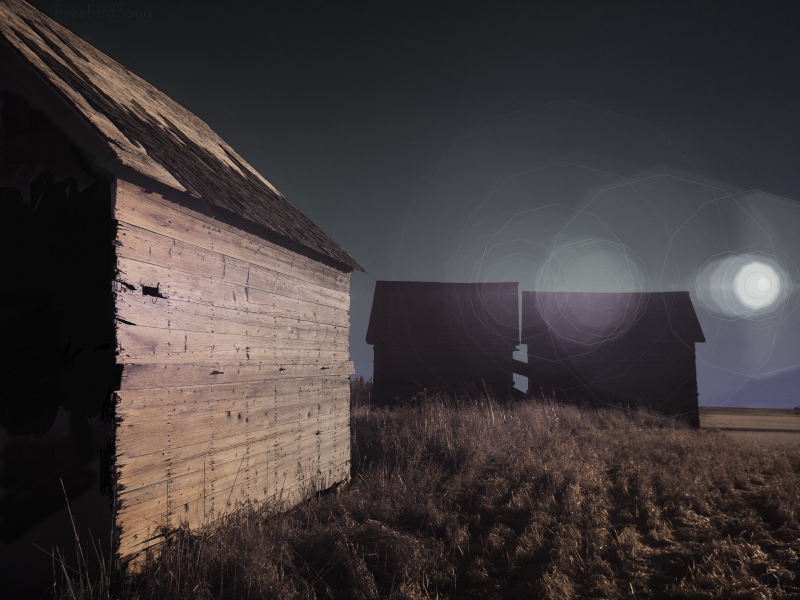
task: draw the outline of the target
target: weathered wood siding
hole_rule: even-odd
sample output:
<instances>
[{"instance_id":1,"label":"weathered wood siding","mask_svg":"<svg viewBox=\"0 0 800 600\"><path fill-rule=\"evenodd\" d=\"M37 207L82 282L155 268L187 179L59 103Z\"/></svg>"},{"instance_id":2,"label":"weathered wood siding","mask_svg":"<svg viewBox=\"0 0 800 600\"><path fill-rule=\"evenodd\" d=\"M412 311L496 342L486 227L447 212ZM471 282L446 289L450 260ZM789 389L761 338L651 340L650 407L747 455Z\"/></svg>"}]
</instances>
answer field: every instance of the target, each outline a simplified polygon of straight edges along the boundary
<instances>
[{"instance_id":1,"label":"weathered wood siding","mask_svg":"<svg viewBox=\"0 0 800 600\"><path fill-rule=\"evenodd\" d=\"M326 488L349 477L350 442L348 374L354 372L349 353L349 274L295 253L119 180L116 198L118 280L115 285L118 360L124 367L116 405L116 432L119 551L123 557L146 547L158 526L201 525L231 509L237 501L275 500L294 504L312 489Z\"/></svg>"}]
</instances>

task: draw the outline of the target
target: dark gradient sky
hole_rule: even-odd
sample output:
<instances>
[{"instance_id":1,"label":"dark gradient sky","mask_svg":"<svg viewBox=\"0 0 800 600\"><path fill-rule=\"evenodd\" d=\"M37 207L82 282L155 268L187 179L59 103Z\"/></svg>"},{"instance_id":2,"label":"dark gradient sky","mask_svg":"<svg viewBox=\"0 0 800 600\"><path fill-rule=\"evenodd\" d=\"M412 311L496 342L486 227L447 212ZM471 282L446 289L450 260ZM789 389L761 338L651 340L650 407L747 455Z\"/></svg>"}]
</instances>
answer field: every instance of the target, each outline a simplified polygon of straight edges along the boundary
<instances>
[{"instance_id":1,"label":"dark gradient sky","mask_svg":"<svg viewBox=\"0 0 800 600\"><path fill-rule=\"evenodd\" d=\"M627 248L637 248L649 282L636 289L684 289L712 255L769 247L785 264L800 263L800 245L791 241L800 224L796 203L800 196L800 3L744 2L355 2L127 2L113 6L142 13L135 17L74 18L65 12L74 9L110 10L112 3L33 1L34 5L196 113L370 272L353 274L352 352L358 374L372 374L372 351L364 341L375 279L463 280L509 276L526 266L511 259L524 253L513 249L494 261L505 266L496 274L474 273L470 244L483 244L500 230L493 220L557 203L561 208L525 227L511 237L523 246L567 225L569 210L588 210L599 190L662 173L670 176L623 189L646 201L649 213L636 214L630 196L605 193L597 221ZM800 404L800 355L793 350L800 325L789 309L778 321L720 325L718 316L700 315L707 337L714 337L700 360L701 403L790 406ZM696 211L728 192L743 202L713 204L716 217ZM590 261L609 258L590 251L588 286L603 285ZM676 273L652 275L669 254ZM575 236L602 234L571 222ZM641 225L651 217L659 221L657 235ZM546 168L547 176L521 174ZM753 377L779 368L779 375Z\"/></svg>"}]
</instances>

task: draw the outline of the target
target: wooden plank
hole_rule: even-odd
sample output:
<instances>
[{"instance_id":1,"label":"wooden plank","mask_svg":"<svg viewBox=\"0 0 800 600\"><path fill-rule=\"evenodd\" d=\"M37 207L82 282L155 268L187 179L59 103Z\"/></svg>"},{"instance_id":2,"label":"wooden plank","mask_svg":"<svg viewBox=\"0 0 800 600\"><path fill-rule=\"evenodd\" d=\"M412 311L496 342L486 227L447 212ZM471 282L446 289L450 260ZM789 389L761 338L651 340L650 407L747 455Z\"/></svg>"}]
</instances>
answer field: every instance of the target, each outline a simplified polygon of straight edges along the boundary
<instances>
[{"instance_id":1,"label":"wooden plank","mask_svg":"<svg viewBox=\"0 0 800 600\"><path fill-rule=\"evenodd\" d=\"M193 456L181 456L173 450L168 450L155 461L147 456L128 459L120 463L119 482L121 489L119 497L127 505L148 499L154 493L151 489L144 497L137 494L139 490L192 473L202 472L220 465L228 464L227 470L232 465L239 469L243 463L247 474L261 469L262 477L296 462L302 462L312 459L319 463L318 468L322 470L329 468L331 461L338 461L337 447L349 456L349 421L346 417L297 428L285 427L279 432L274 431L260 439L256 436L240 436L240 443L228 448L213 448L214 440L209 440L207 447L192 446ZM212 478L208 482L216 481Z\"/></svg>"},{"instance_id":2,"label":"wooden plank","mask_svg":"<svg viewBox=\"0 0 800 600\"><path fill-rule=\"evenodd\" d=\"M298 433L297 424L280 432L274 431L260 439L243 434L238 436L225 447L214 443L218 440L210 439L204 444L197 443L173 449L166 449L162 455L145 455L120 459L119 482L122 486L120 497L132 490L139 489L166 479L173 475L178 475L205 469L220 461L231 452L239 458L245 455L251 459L262 453L268 464L276 465L288 455L307 451L311 453L297 458L306 459L322 447L349 446L349 440L346 435L349 424L346 419L339 418L311 427L302 427ZM325 461L329 457L320 457Z\"/></svg>"},{"instance_id":3,"label":"wooden plank","mask_svg":"<svg viewBox=\"0 0 800 600\"><path fill-rule=\"evenodd\" d=\"M321 377L300 377L288 378L280 377L250 381L237 381L207 385L193 385L170 388L160 388L120 391L118 395L117 408L118 412L137 406L142 409L152 406L175 404L215 402L228 400L235 395L251 398L270 398L285 399L288 403L290 399L324 390L336 390L344 393L348 381L342 377Z\"/></svg>"},{"instance_id":4,"label":"wooden plank","mask_svg":"<svg viewBox=\"0 0 800 600\"><path fill-rule=\"evenodd\" d=\"M117 287L116 293L135 293L142 296L142 286L157 288L162 296L170 299L267 314L274 314L342 326L349 326L349 315L346 308L337 308L284 296L245 286L216 280L141 262L119 256L118 260L119 278L127 288ZM151 301L158 302L159 298L152 298Z\"/></svg>"},{"instance_id":5,"label":"wooden plank","mask_svg":"<svg viewBox=\"0 0 800 600\"><path fill-rule=\"evenodd\" d=\"M156 524L165 523L173 527L177 526L181 520L189 520L185 515L195 515L194 520L189 523L195 527L207 527L226 510L232 509L235 501L241 498L240 493L226 489L218 491L188 503L181 513L179 505L172 507L170 511L149 514L143 517L138 514L118 514L118 522L122 527L119 549L122 557L128 556L160 541L145 542L155 533ZM276 496L280 496L285 507L292 506L309 495L308 481L287 481L278 495L273 495L277 511L279 502ZM349 475L349 465L342 464L338 481L346 480ZM332 485L335 481L327 484Z\"/></svg>"},{"instance_id":6,"label":"wooden plank","mask_svg":"<svg viewBox=\"0 0 800 600\"><path fill-rule=\"evenodd\" d=\"M142 501L130 504L123 503L118 512L119 518L130 522L141 521L140 529L159 522L159 516L167 516L178 506L200 499L206 499L206 515L215 510L215 502L219 506L230 507L233 500L247 500L249 482L240 478L244 475L239 467L241 460L225 465L227 469L218 466L215 471L209 468L205 473L196 473L162 482L147 490L139 490ZM304 485L318 489L328 481L329 475L320 476L315 461L309 460L299 463L295 457L291 457L270 474L273 479L261 488L263 496L278 498L289 489ZM336 464L329 469L328 473L336 471ZM222 494L223 502L220 503L218 494ZM197 493L204 488L206 493ZM237 490L241 497L237 498Z\"/></svg>"},{"instance_id":7,"label":"wooden plank","mask_svg":"<svg viewBox=\"0 0 800 600\"><path fill-rule=\"evenodd\" d=\"M319 445L315 439L307 438L293 444L290 450L276 461L271 458L272 447L265 447L257 452L247 452L245 448L235 448L219 454L199 465L188 463L167 468L153 473L154 477L145 485L126 487L117 495L122 507L128 509L169 496L176 498L182 505L188 496L202 497L202 489L214 490L224 486L228 488L235 483L250 483L249 472L260 469L270 483L274 475L304 464L314 474L321 471L321 467L320 452L326 455L335 451L337 444L332 438Z\"/></svg>"},{"instance_id":8,"label":"wooden plank","mask_svg":"<svg viewBox=\"0 0 800 600\"><path fill-rule=\"evenodd\" d=\"M307 364L315 362L322 365L346 362L349 358L349 351L341 348L334 350L290 347L248 346L238 352L233 348L192 347L187 345L191 342L190 332L173 332L167 336L119 336L121 345L118 349L120 358L117 362L122 362L129 358L138 363L169 363L204 362L216 360L227 361L235 360L269 362L277 365L292 364ZM302 346L310 346L308 342Z\"/></svg>"},{"instance_id":9,"label":"wooden plank","mask_svg":"<svg viewBox=\"0 0 800 600\"><path fill-rule=\"evenodd\" d=\"M304 358L329 362L344 362L349 360L349 340L282 339L187 331L132 326L121 324L117 329L117 348L119 355L130 358L145 359L151 362L174 361L183 362L211 360L229 361L233 360L250 361L268 360L273 361L285 357L294 360Z\"/></svg>"},{"instance_id":10,"label":"wooden plank","mask_svg":"<svg viewBox=\"0 0 800 600\"><path fill-rule=\"evenodd\" d=\"M115 298L116 314L118 318L138 326L215 333L291 338L296 336L315 337L323 333L326 339L349 338L349 328L345 325L335 325L313 321L303 321L298 315L285 316L287 310L280 310L280 314L272 314L250 310L239 310L197 303L166 299L159 299L134 293L116 293Z\"/></svg>"},{"instance_id":11,"label":"wooden plank","mask_svg":"<svg viewBox=\"0 0 800 600\"><path fill-rule=\"evenodd\" d=\"M254 488L246 482L237 481L235 486L212 490L207 477L203 484L198 483L198 488L204 484L204 493L195 500L184 501L183 512L177 498L160 499L156 498L147 502L125 508L120 511L120 518L131 526L123 528L123 545L126 537L130 540L160 522L170 522L177 525L173 518L185 519L187 514L194 514L195 521L199 524L210 522L215 516L215 508L228 507L231 500L237 499L236 488L261 501L270 501L277 505L283 500L290 499L290 504L306 496L308 492L318 489L325 489L334 483L349 479L349 456L340 450L335 453L343 459L339 462L334 462L327 466L324 473L307 477L298 477L296 467L284 468L270 473L271 481L259 489ZM314 464L311 460L304 468L308 474L314 472ZM186 500L185 496L180 499Z\"/></svg>"},{"instance_id":12,"label":"wooden plank","mask_svg":"<svg viewBox=\"0 0 800 600\"><path fill-rule=\"evenodd\" d=\"M289 329L259 330L254 328L238 333L197 331L180 327L180 323L174 323L170 328L119 325L119 331L129 339L169 339L170 335L178 333L189 335L189 352L191 352L192 340L195 344L203 344L216 349L267 346L274 348L336 349L349 348L349 336L334 332ZM244 359L240 362L250 362L250 360ZM196 363L196 358L190 361Z\"/></svg>"},{"instance_id":13,"label":"wooden plank","mask_svg":"<svg viewBox=\"0 0 800 600\"><path fill-rule=\"evenodd\" d=\"M264 419L255 423L254 411L239 411L238 415L249 415L250 422L241 424L242 417L212 415L168 423L160 427L155 423L122 430L120 441L119 462L128 466L137 461L192 460L209 452L227 448L239 444L281 439L287 435L310 435L349 425L349 411L342 410L316 413L310 416L286 413L277 420L269 411L264 411ZM187 426L197 427L196 431L180 433ZM236 426L225 422L231 420L237 421Z\"/></svg>"},{"instance_id":14,"label":"wooden plank","mask_svg":"<svg viewBox=\"0 0 800 600\"><path fill-rule=\"evenodd\" d=\"M118 457L121 472L127 477L137 477L152 466L159 465L167 461L174 463L196 460L211 453L243 444L275 443L279 440L309 437L321 434L327 435L331 432L340 428L349 430L349 411L332 411L310 417L297 418L290 416L277 422L263 423L251 428L246 424L237 431L223 430L224 416L208 417L209 429L198 434L179 433L186 427L183 422L165 424L159 429L154 423L148 432L140 434L153 441L150 445L143 444L136 429L123 430L120 441L123 447ZM136 439L130 439L130 435L135 435Z\"/></svg>"},{"instance_id":15,"label":"wooden plank","mask_svg":"<svg viewBox=\"0 0 800 600\"><path fill-rule=\"evenodd\" d=\"M298 489L303 491L303 487L310 488L312 487L321 490L327 489L336 483L344 480L349 476L350 468L349 464L335 465L323 474L317 475L310 486L308 480L298 482ZM250 487L250 495L256 503L267 502L273 503L276 499L286 495L288 477L269 483L261 488Z\"/></svg>"},{"instance_id":16,"label":"wooden plank","mask_svg":"<svg viewBox=\"0 0 800 600\"><path fill-rule=\"evenodd\" d=\"M306 257L294 253L280 246L164 199L160 194L145 192L142 188L118 179L114 218L123 223L129 224L216 252L308 281L341 292L349 292L350 273L343 272Z\"/></svg>"},{"instance_id":17,"label":"wooden plank","mask_svg":"<svg viewBox=\"0 0 800 600\"><path fill-rule=\"evenodd\" d=\"M349 375L355 373L352 361L302 364L256 362L200 361L189 363L161 363L133 362L133 359L127 358L122 374L121 391L156 388L161 389L177 387L213 385L282 379L287 380L299 378L320 378L344 380L343 386L350 386L347 382Z\"/></svg>"},{"instance_id":18,"label":"wooden plank","mask_svg":"<svg viewBox=\"0 0 800 600\"><path fill-rule=\"evenodd\" d=\"M282 468L282 461L291 456L299 460L316 460L318 472L323 473L328 472L339 459L349 459L349 436L346 440L339 432L343 428L349 428L349 423L345 419L323 425L317 425L318 429L314 428L301 434L299 438L291 443L284 443L271 438L249 440L250 458L250 476L253 486L273 486L273 474Z\"/></svg>"},{"instance_id":19,"label":"wooden plank","mask_svg":"<svg viewBox=\"0 0 800 600\"><path fill-rule=\"evenodd\" d=\"M329 472L335 464L343 460L350 462L350 422L349 415L338 414L319 419L315 422L299 422L295 431L288 429L277 438L273 435L252 435L248 438L247 477L251 486L267 488L274 485L274 476L291 467L305 465L304 477L316 477ZM195 467L182 462L177 468L191 471Z\"/></svg>"},{"instance_id":20,"label":"wooden plank","mask_svg":"<svg viewBox=\"0 0 800 600\"><path fill-rule=\"evenodd\" d=\"M311 388L301 393L297 391L272 395L256 396L240 391L217 401L205 401L202 394L189 395L186 402L172 402L161 404L154 402L127 402L124 408L118 408L116 412L119 427L126 426L137 427L150 423L163 423L168 420L181 421L197 416L214 415L224 416L228 413L235 415L245 409L252 413L252 422L260 422L265 418L278 420L289 414L304 414L319 411L326 414L338 410L349 410L349 397L346 380L342 380L345 385L320 389Z\"/></svg>"},{"instance_id":21,"label":"wooden plank","mask_svg":"<svg viewBox=\"0 0 800 600\"><path fill-rule=\"evenodd\" d=\"M236 396L243 398L285 397L287 402L291 401L292 394L296 394L297 398L325 390L332 390L344 394L349 398L348 383L340 377L333 378L306 377L293 379L269 379L254 381L188 386L177 388L128 390L117 392L116 409L117 416L124 418L127 410L137 408L141 410L172 405L204 405L223 401L230 402Z\"/></svg>"},{"instance_id":22,"label":"wooden plank","mask_svg":"<svg viewBox=\"0 0 800 600\"><path fill-rule=\"evenodd\" d=\"M309 411L311 416L289 412L273 417L273 411L264 411L265 419L257 422L254 416L260 408L236 413L236 417L223 415L208 415L187 420L171 420L162 424L154 423L119 428L117 459L121 473L131 477L139 476L153 465L159 465L167 461L177 462L197 459L217 451L248 443L272 442L287 436L297 435L297 439L341 429L349 436L349 410L331 409L320 405L319 409ZM249 415L253 422L242 422L242 415ZM187 431L188 426L198 427L197 431Z\"/></svg>"},{"instance_id":23,"label":"wooden plank","mask_svg":"<svg viewBox=\"0 0 800 600\"><path fill-rule=\"evenodd\" d=\"M316 461L310 460L301 466L300 474L296 464L292 463L269 472L269 480L262 482L257 489L252 482L235 480L235 485L224 486L213 489L209 484L207 473L205 482L197 481L197 488L205 490L192 501L192 485L182 486L185 494L171 488L166 501L161 497L124 508L120 511L120 515L132 525L124 535L135 533L137 524L141 532L161 521L164 517L184 519L186 514L193 512L197 521L209 522L218 515L221 507L230 508L234 501L250 499L256 502L268 501L276 505L289 498L290 505L319 489L326 489L335 483L349 479L350 468L349 455L341 448L334 453L340 460L331 462L321 471L316 468ZM194 501L201 506L192 505ZM172 523L177 526L177 520Z\"/></svg>"},{"instance_id":24,"label":"wooden plank","mask_svg":"<svg viewBox=\"0 0 800 600\"><path fill-rule=\"evenodd\" d=\"M244 261L163 235L128 224L123 224L118 227L117 240L117 256L234 284L244 285L253 288L312 302L316 302L337 308L349 309L350 299L349 291L338 291L268 268Z\"/></svg>"},{"instance_id":25,"label":"wooden plank","mask_svg":"<svg viewBox=\"0 0 800 600\"><path fill-rule=\"evenodd\" d=\"M244 419L247 411L241 411L235 415L206 415L162 423L153 422L134 426L118 428L120 449L118 456L119 464L129 464L131 460L137 457L153 456L154 464L175 457L179 451L187 458L195 458L211 451L224 450L257 439L266 439L291 433L299 436L312 435L317 431L349 422L349 411L332 411L313 417L301 416L288 412L275 421L267 423L261 421L256 428ZM190 427L197 428L196 432L185 431Z\"/></svg>"}]
</instances>

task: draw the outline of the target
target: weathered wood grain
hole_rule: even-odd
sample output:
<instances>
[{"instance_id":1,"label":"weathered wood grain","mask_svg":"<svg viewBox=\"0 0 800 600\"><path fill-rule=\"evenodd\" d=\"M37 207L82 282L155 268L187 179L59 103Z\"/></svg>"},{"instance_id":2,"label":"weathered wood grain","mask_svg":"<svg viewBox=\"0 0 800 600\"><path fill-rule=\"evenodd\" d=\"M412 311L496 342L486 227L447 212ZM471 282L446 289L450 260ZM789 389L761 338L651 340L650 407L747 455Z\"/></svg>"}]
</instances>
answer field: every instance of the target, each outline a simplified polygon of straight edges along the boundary
<instances>
[{"instance_id":1,"label":"weathered wood grain","mask_svg":"<svg viewBox=\"0 0 800 600\"><path fill-rule=\"evenodd\" d=\"M207 403L233 400L236 395L242 398L253 397L300 398L305 394L312 394L324 390L336 390L344 394L348 384L346 379L339 377L301 377L293 379L276 378L260 380L224 383L209 385L200 385L158 389L135 389L117 392L117 415L123 417L128 409L138 408L143 409L179 404L195 404L198 409Z\"/></svg>"},{"instance_id":2,"label":"weathered wood grain","mask_svg":"<svg viewBox=\"0 0 800 600\"><path fill-rule=\"evenodd\" d=\"M337 404L349 401L345 381L343 386L324 389L313 389L301 392L285 392L278 396L277 387L274 395L251 395L240 387L238 391L229 395L220 394L220 399L214 402L206 399L216 392L201 388L195 394L184 397L184 401L150 401L140 402L127 400L125 405L121 400L117 414L117 421L120 427L139 427L148 423L163 423L167 420L178 421L206 415L220 415L235 416L245 409L253 413L253 419L257 422L268 417L276 422L288 415L298 414L298 418L314 411L332 411L337 409Z\"/></svg>"},{"instance_id":3,"label":"weathered wood grain","mask_svg":"<svg viewBox=\"0 0 800 600\"><path fill-rule=\"evenodd\" d=\"M310 377L338 378L344 380L343 386L348 386L347 377L354 372L354 364L350 361L341 363L325 362L317 362L306 364L256 362L200 361L189 363L155 363L134 361L128 357L123 374L121 384L121 391L141 389L162 389L192 386L224 384L281 379L285 380Z\"/></svg>"},{"instance_id":4,"label":"weathered wood grain","mask_svg":"<svg viewBox=\"0 0 800 600\"><path fill-rule=\"evenodd\" d=\"M278 502L284 498L289 490L302 486L314 489L326 489L318 486L332 483L347 479L349 474L349 462L343 450L338 450L335 455L341 460L332 461L322 473L317 467L317 462L311 458L300 464L293 460L267 470L269 477L268 481L262 482L259 488L255 488L251 482L236 477L236 473L242 477L242 472L235 463L231 471L223 474L212 471L210 465L204 473L194 473L187 477L187 484L181 486L182 491L181 501L191 497L193 487L197 493L194 497L198 500L205 501L206 507L200 512L208 518L214 510L215 498L219 498L218 494L223 494L224 502L217 502L218 506L230 506L230 500L247 500L248 496L236 498L235 491L248 492L248 486L257 498ZM146 528L159 522L161 517L171 508L173 510L182 503L174 501L171 493L173 488L165 483L161 492L144 502L121 508L119 514L122 519L130 521L141 521L140 528ZM194 486L188 484L188 477L194 477ZM315 482L316 475L322 475L319 480Z\"/></svg>"},{"instance_id":5,"label":"weathered wood grain","mask_svg":"<svg viewBox=\"0 0 800 600\"><path fill-rule=\"evenodd\" d=\"M118 179L115 212L115 217L118 221L158 233L163 233L177 240L199 246L217 252L339 291L349 292L350 274L338 270L293 252L222 222L166 200L159 194L145 191L138 186Z\"/></svg>"},{"instance_id":6,"label":"weathered wood grain","mask_svg":"<svg viewBox=\"0 0 800 600\"><path fill-rule=\"evenodd\" d=\"M122 526L123 533L120 537L120 555L125 557L158 543L160 539L150 540L160 525L166 525L168 529L178 526L181 522L186 522L192 527L203 527L222 514L235 508L237 502L247 502L246 485L237 484L234 488L217 491L181 505L173 502L168 510L166 503L156 507L148 507L149 513L133 514L120 514L118 521ZM287 472L287 477L278 488L263 499L269 499L275 510L290 507L309 495L315 488L305 480L291 480ZM331 485L336 482L347 479L349 472L349 464L342 463L323 484ZM142 517L141 514L147 514L151 516Z\"/></svg>"},{"instance_id":7,"label":"weathered wood grain","mask_svg":"<svg viewBox=\"0 0 800 600\"><path fill-rule=\"evenodd\" d=\"M152 456L154 464L183 455L188 460L212 451L216 452L246 444L249 440L284 436L314 434L324 425L344 424L350 416L336 412L318 415L313 418L286 412L279 418L252 424L247 421L248 410L243 410L229 416L217 414L211 414L160 423L154 422L121 428L120 440L121 448L117 459L123 464L128 464L130 458ZM189 427L202 428L211 435L180 435ZM160 448L154 452L150 449L154 446Z\"/></svg>"},{"instance_id":8,"label":"weathered wood grain","mask_svg":"<svg viewBox=\"0 0 800 600\"><path fill-rule=\"evenodd\" d=\"M317 337L324 335L325 339L349 336L349 329L343 316L339 320L344 323L340 325L330 324L312 320L301 320L296 314L287 309L279 309L274 312L263 309L259 306L249 306L244 309L233 309L212 305L146 296L139 293L116 293L115 304L118 318L138 326L227 334L290 337L294 336Z\"/></svg>"},{"instance_id":9,"label":"weathered wood grain","mask_svg":"<svg viewBox=\"0 0 800 600\"><path fill-rule=\"evenodd\" d=\"M119 279L129 286L133 286L133 292L142 295L142 286L155 287L164 298L227 308L293 317L341 326L349 326L348 308L335 308L222 281L217 281L204 277L120 257L118 261ZM151 298L156 304L161 298Z\"/></svg>"},{"instance_id":10,"label":"weathered wood grain","mask_svg":"<svg viewBox=\"0 0 800 600\"><path fill-rule=\"evenodd\" d=\"M118 359L124 368L115 404L120 553L124 556L155 542L147 539L161 524L171 528L183 522L200 527L241 501L297 502L310 492L349 477L350 428L348 375L354 370L349 355L349 274L296 254L123 182L118 187L115 214L120 223L117 238L118 281L114 284Z\"/></svg>"},{"instance_id":11,"label":"weathered wood grain","mask_svg":"<svg viewBox=\"0 0 800 600\"><path fill-rule=\"evenodd\" d=\"M348 425L345 419L339 418L334 420L320 421L313 427L302 426L300 431L295 427L285 427L283 432L253 432L239 438L237 445L229 447L217 447L214 440L183 447L166 449L160 456L147 455L120 459L125 466L125 474L118 480L121 487L119 498L124 499L129 498L139 490L181 475L204 470L225 459L225 452L240 449L240 453L234 453L234 460L245 458L247 468L261 469L264 473L274 471L289 457L294 461L313 458L323 465L328 465L334 458L331 452L338 447L347 448L348 443L345 435ZM305 449L307 456L298 455Z\"/></svg>"},{"instance_id":12,"label":"weathered wood grain","mask_svg":"<svg viewBox=\"0 0 800 600\"><path fill-rule=\"evenodd\" d=\"M333 290L321 285L256 264L238 259L128 224L121 224L118 229L117 240L117 256L213 279L246 286L315 303L319 303L334 307L348 309L350 300L348 292Z\"/></svg>"},{"instance_id":13,"label":"weathered wood grain","mask_svg":"<svg viewBox=\"0 0 800 600\"><path fill-rule=\"evenodd\" d=\"M336 448L338 442L331 438L318 443L315 436L309 436L296 440L281 440L287 447L284 454L276 459L272 455L275 446L265 446L257 451L250 452L246 447L231 448L224 452L215 453L213 460L209 458L196 464L190 463L165 466L161 478L137 487L128 487L122 490L118 497L123 508L129 508L155 500L171 491L184 494L197 493L198 480L202 479L207 486L233 485L233 480L243 483L249 480L249 473L258 468L262 468L262 476L271 481L274 473L280 473L309 461L315 462L314 474L322 467L316 463L327 463L320 456L326 456Z\"/></svg>"},{"instance_id":14,"label":"weathered wood grain","mask_svg":"<svg viewBox=\"0 0 800 600\"><path fill-rule=\"evenodd\" d=\"M174 428L170 427L160 433L163 445L159 453L138 452L135 446L126 453L119 456L118 462L120 469L119 483L123 485L123 492L146 486L168 478L166 471L171 469L180 472L198 470L206 464L221 460L229 452L243 452L250 456L266 448L272 448L270 461L275 462L295 445L309 439L317 444L331 440L346 446L348 437L339 434L349 433L349 422L346 416L335 414L312 420L297 420L234 434L216 436L212 435L204 439L185 440L175 439Z\"/></svg>"},{"instance_id":15,"label":"weathered wood grain","mask_svg":"<svg viewBox=\"0 0 800 600\"><path fill-rule=\"evenodd\" d=\"M256 337L139 327L125 326L118 328L117 347L118 353L127 357L155 362L170 361L184 362L212 360L229 361L233 360L250 361L266 360L280 362L330 362L341 363L349 360L349 341L340 339L322 342L312 339L289 339Z\"/></svg>"},{"instance_id":16,"label":"weathered wood grain","mask_svg":"<svg viewBox=\"0 0 800 600\"><path fill-rule=\"evenodd\" d=\"M287 493L305 486L321 489L348 477L349 469L349 430L347 436L340 435L349 428L349 420L343 419L338 436L336 429L327 431L327 440L321 443L312 438L296 438L294 433L290 431L290 439L278 439L258 450L252 441L247 455L243 448L235 448L212 459L205 458L201 469L172 474L172 469L166 469L170 476L138 498L143 502L130 503L133 498L124 499L119 515L119 523L123 524L123 537L120 545L122 555L134 551L135 545L145 538L141 533L148 529L152 531L157 524L178 525L176 518L186 520L187 516L195 515L188 520L199 526L233 502L245 500L278 500L282 497L292 502L303 497ZM181 502L185 508L180 512Z\"/></svg>"}]
</instances>

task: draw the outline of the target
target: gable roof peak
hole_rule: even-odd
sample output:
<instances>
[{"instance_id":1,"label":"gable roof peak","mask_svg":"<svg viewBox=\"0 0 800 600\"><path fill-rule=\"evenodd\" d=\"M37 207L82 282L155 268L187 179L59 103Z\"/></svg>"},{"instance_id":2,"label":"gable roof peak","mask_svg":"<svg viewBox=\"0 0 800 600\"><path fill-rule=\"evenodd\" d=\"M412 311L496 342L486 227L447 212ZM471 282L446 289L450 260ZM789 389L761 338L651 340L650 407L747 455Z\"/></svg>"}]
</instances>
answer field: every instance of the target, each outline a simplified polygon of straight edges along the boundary
<instances>
[{"instance_id":1,"label":"gable roof peak","mask_svg":"<svg viewBox=\"0 0 800 600\"><path fill-rule=\"evenodd\" d=\"M162 92L27 3L20 0L0 0L0 35L22 59L44 78L62 99L89 123L122 164L149 178L181 192L188 192L276 234L352 269L364 270L355 260L323 232L215 133L206 123Z\"/></svg>"}]
</instances>

